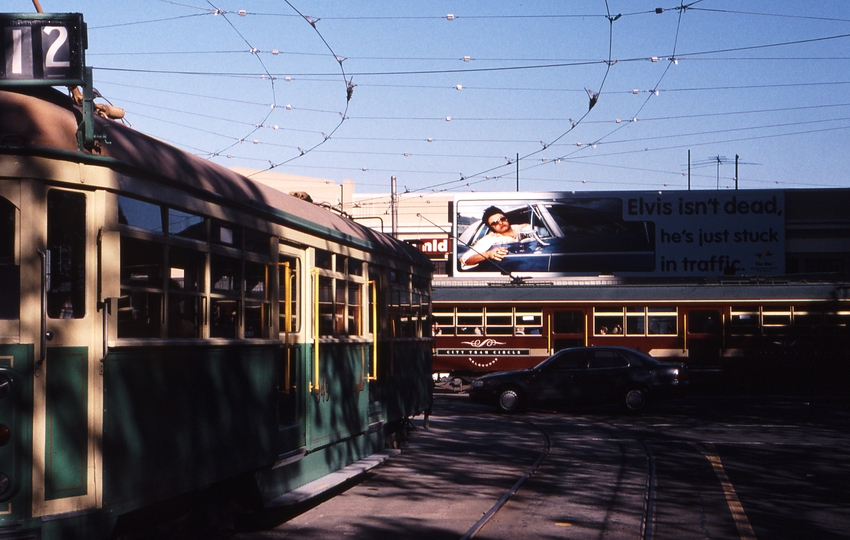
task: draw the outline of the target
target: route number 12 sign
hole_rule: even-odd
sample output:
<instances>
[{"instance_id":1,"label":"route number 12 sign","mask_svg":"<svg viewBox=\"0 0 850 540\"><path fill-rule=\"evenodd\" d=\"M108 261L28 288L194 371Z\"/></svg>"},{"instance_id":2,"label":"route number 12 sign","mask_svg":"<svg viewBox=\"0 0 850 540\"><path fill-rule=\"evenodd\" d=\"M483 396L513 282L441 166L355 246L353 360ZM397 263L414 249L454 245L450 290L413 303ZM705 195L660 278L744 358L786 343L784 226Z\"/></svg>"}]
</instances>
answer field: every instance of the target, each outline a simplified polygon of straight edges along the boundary
<instances>
[{"instance_id":1,"label":"route number 12 sign","mask_svg":"<svg viewBox=\"0 0 850 540\"><path fill-rule=\"evenodd\" d=\"M0 86L27 86L31 85L66 86L84 85L86 29L82 14L76 13L68 14L0 14L0 29L2 29L2 46L4 61L0 68Z\"/></svg>"}]
</instances>

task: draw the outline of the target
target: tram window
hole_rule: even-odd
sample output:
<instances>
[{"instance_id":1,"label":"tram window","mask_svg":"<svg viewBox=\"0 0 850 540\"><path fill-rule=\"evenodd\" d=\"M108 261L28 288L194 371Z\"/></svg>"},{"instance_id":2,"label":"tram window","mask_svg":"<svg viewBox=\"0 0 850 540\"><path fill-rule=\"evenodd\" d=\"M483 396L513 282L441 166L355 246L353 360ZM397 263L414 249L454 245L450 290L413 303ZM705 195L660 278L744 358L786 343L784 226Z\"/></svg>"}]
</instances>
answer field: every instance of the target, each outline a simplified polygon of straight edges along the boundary
<instances>
[{"instance_id":1,"label":"tram window","mask_svg":"<svg viewBox=\"0 0 850 540\"><path fill-rule=\"evenodd\" d=\"M345 308L346 308L346 295L347 283L343 280L336 280L334 303L333 312L334 328L332 334L337 335L347 335Z\"/></svg>"},{"instance_id":2,"label":"tram window","mask_svg":"<svg viewBox=\"0 0 850 540\"><path fill-rule=\"evenodd\" d=\"M478 335L482 334L483 322L483 310L480 308L473 308L459 307L457 310L457 334L470 335Z\"/></svg>"},{"instance_id":3,"label":"tram window","mask_svg":"<svg viewBox=\"0 0 850 540\"><path fill-rule=\"evenodd\" d=\"M169 251L168 311L167 323L168 327L168 338L195 338L200 337L201 318L201 305L199 293L203 292L203 278L205 266L205 256L201 253L172 247ZM185 294L192 291L197 294Z\"/></svg>"},{"instance_id":4,"label":"tram window","mask_svg":"<svg viewBox=\"0 0 850 540\"><path fill-rule=\"evenodd\" d=\"M846 311L839 311L835 312L827 312L824 317L826 325L832 327L840 327L845 328L850 327L850 312Z\"/></svg>"},{"instance_id":5,"label":"tram window","mask_svg":"<svg viewBox=\"0 0 850 540\"><path fill-rule=\"evenodd\" d=\"M353 258L348 258L348 274L356 276L363 276L364 262Z\"/></svg>"},{"instance_id":6,"label":"tram window","mask_svg":"<svg viewBox=\"0 0 850 540\"><path fill-rule=\"evenodd\" d=\"M319 334L326 336L333 335L334 326L333 321L334 312L333 311L333 282L332 278L323 276L318 276L319 284L319 296L318 300L319 320Z\"/></svg>"},{"instance_id":7,"label":"tram window","mask_svg":"<svg viewBox=\"0 0 850 540\"><path fill-rule=\"evenodd\" d=\"M240 227L220 222L217 220L212 220L211 227L211 243L233 247L237 248L241 248L241 240L242 230Z\"/></svg>"},{"instance_id":8,"label":"tram window","mask_svg":"<svg viewBox=\"0 0 850 540\"><path fill-rule=\"evenodd\" d=\"M127 225L133 227L152 232L160 233L164 232L163 226L162 211L160 207L156 205L135 199L123 196L118 196L118 202L119 224Z\"/></svg>"},{"instance_id":9,"label":"tram window","mask_svg":"<svg viewBox=\"0 0 850 540\"><path fill-rule=\"evenodd\" d=\"M348 257L325 252L316 251L316 265L332 271L328 272L323 271L318 277L319 291L318 305L320 321L319 332L321 336L344 336L363 335L372 330L364 324L363 313L363 298L366 282L363 276L367 272L364 261L357 261ZM393 336L411 336L411 309L409 292L405 291L403 296L398 290L390 289L386 298L391 319L391 331ZM350 273L351 269L358 274Z\"/></svg>"},{"instance_id":10,"label":"tram window","mask_svg":"<svg viewBox=\"0 0 850 540\"><path fill-rule=\"evenodd\" d=\"M651 315L647 317L648 321L648 335L677 335L677 318L674 316L665 316Z\"/></svg>"},{"instance_id":11,"label":"tram window","mask_svg":"<svg viewBox=\"0 0 850 540\"><path fill-rule=\"evenodd\" d=\"M399 331L396 335L399 337L415 337L415 327L412 319L413 315L409 290L401 290L397 291L395 297L398 299L396 305L399 313L401 325L398 327Z\"/></svg>"},{"instance_id":12,"label":"tram window","mask_svg":"<svg viewBox=\"0 0 850 540\"><path fill-rule=\"evenodd\" d=\"M270 235L249 229L244 229L244 250L251 252L266 255L270 252Z\"/></svg>"},{"instance_id":13,"label":"tram window","mask_svg":"<svg viewBox=\"0 0 850 540\"><path fill-rule=\"evenodd\" d=\"M316 250L315 255L315 266L318 268L330 270L332 269L333 259L333 254L329 252L321 250Z\"/></svg>"},{"instance_id":14,"label":"tram window","mask_svg":"<svg viewBox=\"0 0 850 540\"><path fill-rule=\"evenodd\" d=\"M244 338L260 338L269 337L269 318L270 306L267 300L268 280L268 267L262 264L248 261L245 264L245 311Z\"/></svg>"},{"instance_id":15,"label":"tram window","mask_svg":"<svg viewBox=\"0 0 850 540\"><path fill-rule=\"evenodd\" d=\"M239 301L232 299L213 298L211 301L211 319L210 336L214 338L234 338L238 337L238 315L240 307Z\"/></svg>"},{"instance_id":16,"label":"tram window","mask_svg":"<svg viewBox=\"0 0 850 540\"><path fill-rule=\"evenodd\" d=\"M249 261L245 263L245 293L246 297L257 300L266 300L267 283L268 269L266 265Z\"/></svg>"},{"instance_id":17,"label":"tram window","mask_svg":"<svg viewBox=\"0 0 850 540\"><path fill-rule=\"evenodd\" d=\"M594 309L594 335L611 335L623 333L624 317L624 307L601 306Z\"/></svg>"},{"instance_id":18,"label":"tram window","mask_svg":"<svg viewBox=\"0 0 850 540\"><path fill-rule=\"evenodd\" d=\"M641 313L637 315L629 313L626 318L626 335L639 335L641 336L646 335L645 314Z\"/></svg>"},{"instance_id":19,"label":"tram window","mask_svg":"<svg viewBox=\"0 0 850 540\"><path fill-rule=\"evenodd\" d=\"M410 306L411 320L411 337L422 337L422 322L424 314L427 313L423 308L420 294L414 289L411 293L411 302Z\"/></svg>"},{"instance_id":20,"label":"tram window","mask_svg":"<svg viewBox=\"0 0 850 540\"><path fill-rule=\"evenodd\" d=\"M257 302L246 300L245 305L245 312L244 337L247 339L253 339L269 337L269 327L268 323L269 319L270 305L264 302Z\"/></svg>"},{"instance_id":21,"label":"tram window","mask_svg":"<svg viewBox=\"0 0 850 540\"><path fill-rule=\"evenodd\" d=\"M237 259L212 254L211 259L210 269L212 289L217 292L238 292L241 281L241 262Z\"/></svg>"},{"instance_id":22,"label":"tram window","mask_svg":"<svg viewBox=\"0 0 850 540\"><path fill-rule=\"evenodd\" d=\"M790 331L791 321L791 314L790 307L784 308L772 307L763 311L762 316L762 327L765 334L782 334Z\"/></svg>"},{"instance_id":23,"label":"tram window","mask_svg":"<svg viewBox=\"0 0 850 540\"><path fill-rule=\"evenodd\" d=\"M298 423L300 410L297 390L298 386L298 379L301 350L296 347L287 346L280 355L278 365L278 383L277 387L278 397L278 419L280 428Z\"/></svg>"},{"instance_id":24,"label":"tram window","mask_svg":"<svg viewBox=\"0 0 850 540\"><path fill-rule=\"evenodd\" d=\"M420 337L430 337L429 330L432 318L430 314L431 310L431 302L430 295L426 294L422 294L420 297L420 305L419 309L420 317Z\"/></svg>"},{"instance_id":25,"label":"tram window","mask_svg":"<svg viewBox=\"0 0 850 540\"><path fill-rule=\"evenodd\" d=\"M453 335L455 331L454 318L453 313L445 312L434 312L433 315L434 323L432 329L432 333L434 336L447 335Z\"/></svg>"},{"instance_id":26,"label":"tram window","mask_svg":"<svg viewBox=\"0 0 850 540\"><path fill-rule=\"evenodd\" d=\"M812 329L821 327L824 323L824 315L822 312L812 311L799 311L795 309L793 315L793 325L796 327L805 327Z\"/></svg>"},{"instance_id":27,"label":"tram window","mask_svg":"<svg viewBox=\"0 0 850 540\"><path fill-rule=\"evenodd\" d=\"M16 206L6 199L0 198L0 264L14 264L15 260L15 251L17 212Z\"/></svg>"},{"instance_id":28,"label":"tram window","mask_svg":"<svg viewBox=\"0 0 850 540\"><path fill-rule=\"evenodd\" d=\"M361 311L362 301L361 286L356 283L349 283L348 288L347 324L347 333L351 335L358 335L362 334L361 317Z\"/></svg>"},{"instance_id":29,"label":"tram window","mask_svg":"<svg viewBox=\"0 0 850 540\"><path fill-rule=\"evenodd\" d=\"M421 291L429 291L429 287L430 283L429 279L423 276L419 275L413 275L412 278L413 283L413 287Z\"/></svg>"},{"instance_id":30,"label":"tram window","mask_svg":"<svg viewBox=\"0 0 850 540\"><path fill-rule=\"evenodd\" d=\"M721 332L721 318L719 310L691 310L688 314L687 332L693 334L716 334Z\"/></svg>"},{"instance_id":31,"label":"tram window","mask_svg":"<svg viewBox=\"0 0 850 540\"><path fill-rule=\"evenodd\" d=\"M206 236L205 221L203 217L170 208L168 211L168 234L171 236L177 236L184 238L201 241L206 241Z\"/></svg>"},{"instance_id":32,"label":"tram window","mask_svg":"<svg viewBox=\"0 0 850 540\"><path fill-rule=\"evenodd\" d=\"M120 266L121 296L118 302L118 338L161 338L162 309L164 296L163 291L164 246L162 244L121 237ZM181 285L185 285L185 272L182 277ZM181 277L180 272L175 272L176 276ZM176 290L181 287L172 286Z\"/></svg>"},{"instance_id":33,"label":"tram window","mask_svg":"<svg viewBox=\"0 0 850 540\"><path fill-rule=\"evenodd\" d=\"M86 198L84 194L55 190L50 190L47 199L47 220L48 224L47 237L47 313L50 318L82 318L85 314L85 280L86 212Z\"/></svg>"},{"instance_id":34,"label":"tram window","mask_svg":"<svg viewBox=\"0 0 850 540\"><path fill-rule=\"evenodd\" d=\"M649 335L678 335L677 320L678 320L676 308L671 306L667 307L663 306L649 306L647 309L647 326Z\"/></svg>"},{"instance_id":35,"label":"tram window","mask_svg":"<svg viewBox=\"0 0 850 540\"><path fill-rule=\"evenodd\" d=\"M185 291L204 292L205 255L201 252L171 247L168 254L169 260L169 289L181 289Z\"/></svg>"},{"instance_id":36,"label":"tram window","mask_svg":"<svg viewBox=\"0 0 850 540\"><path fill-rule=\"evenodd\" d=\"M757 334L759 327L759 307L741 307L739 308L733 308L730 314L730 324L731 332L736 335L746 335Z\"/></svg>"},{"instance_id":37,"label":"tram window","mask_svg":"<svg viewBox=\"0 0 850 540\"><path fill-rule=\"evenodd\" d=\"M136 286L141 287L151 287L162 289L163 285L163 245L161 244L137 240L122 236L121 241L120 263L121 271L121 283L122 287Z\"/></svg>"},{"instance_id":38,"label":"tram window","mask_svg":"<svg viewBox=\"0 0 850 540\"><path fill-rule=\"evenodd\" d=\"M299 259L292 257L287 257L281 256L281 260L279 266L279 302L280 332L296 332L300 330L299 290L300 270Z\"/></svg>"},{"instance_id":39,"label":"tram window","mask_svg":"<svg viewBox=\"0 0 850 540\"><path fill-rule=\"evenodd\" d=\"M527 307L519 307L515 309L515 335L542 335L542 311Z\"/></svg>"},{"instance_id":40,"label":"tram window","mask_svg":"<svg viewBox=\"0 0 850 540\"><path fill-rule=\"evenodd\" d=\"M168 296L168 317L167 321L169 338L195 338L199 337L200 324L200 297L184 294L176 294L170 292Z\"/></svg>"},{"instance_id":41,"label":"tram window","mask_svg":"<svg viewBox=\"0 0 850 540\"><path fill-rule=\"evenodd\" d=\"M122 289L121 296L118 300L118 322L117 329L119 338L156 338L161 337L162 294L153 292L141 291L133 291Z\"/></svg>"},{"instance_id":42,"label":"tram window","mask_svg":"<svg viewBox=\"0 0 850 540\"><path fill-rule=\"evenodd\" d=\"M494 310L488 309L485 318L486 322L485 333L488 335L511 335L514 330L514 323L512 311L509 307L506 311L498 312Z\"/></svg>"},{"instance_id":43,"label":"tram window","mask_svg":"<svg viewBox=\"0 0 850 540\"><path fill-rule=\"evenodd\" d=\"M9 201L0 197L0 281L3 285L0 289L0 319L19 319L20 295L20 267L15 264L15 249L17 224L17 208Z\"/></svg>"},{"instance_id":44,"label":"tram window","mask_svg":"<svg viewBox=\"0 0 850 540\"><path fill-rule=\"evenodd\" d=\"M561 334L584 334L584 312L577 310L570 310L568 311L555 311L552 318L553 332Z\"/></svg>"}]
</instances>

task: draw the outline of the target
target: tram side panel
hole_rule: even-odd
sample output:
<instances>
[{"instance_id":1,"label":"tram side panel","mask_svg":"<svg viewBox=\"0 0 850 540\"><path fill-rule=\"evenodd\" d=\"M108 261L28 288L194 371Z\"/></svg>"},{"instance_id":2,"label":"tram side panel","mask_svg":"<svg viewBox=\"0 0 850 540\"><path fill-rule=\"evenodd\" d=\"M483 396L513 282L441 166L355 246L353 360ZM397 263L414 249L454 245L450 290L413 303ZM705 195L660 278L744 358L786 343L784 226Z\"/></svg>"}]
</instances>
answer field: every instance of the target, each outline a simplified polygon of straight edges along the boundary
<instances>
[{"instance_id":1,"label":"tram side panel","mask_svg":"<svg viewBox=\"0 0 850 540\"><path fill-rule=\"evenodd\" d=\"M277 455L274 436L277 430L275 354L277 348L236 346L232 347L199 346L115 347L104 363L105 407L103 442L104 464L104 505L114 509L133 508L254 470L275 460Z\"/></svg>"}]
</instances>

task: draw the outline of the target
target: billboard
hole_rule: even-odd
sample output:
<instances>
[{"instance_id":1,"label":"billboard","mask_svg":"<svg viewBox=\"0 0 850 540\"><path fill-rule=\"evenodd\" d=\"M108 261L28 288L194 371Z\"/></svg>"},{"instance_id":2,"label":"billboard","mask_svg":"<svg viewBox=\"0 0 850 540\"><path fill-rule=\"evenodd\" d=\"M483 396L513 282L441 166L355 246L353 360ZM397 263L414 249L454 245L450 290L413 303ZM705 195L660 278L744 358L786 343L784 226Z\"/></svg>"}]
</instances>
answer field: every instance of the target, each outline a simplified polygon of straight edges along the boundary
<instances>
[{"instance_id":1,"label":"billboard","mask_svg":"<svg viewBox=\"0 0 850 540\"><path fill-rule=\"evenodd\" d=\"M504 275L515 277L612 275L654 277L704 277L780 275L784 273L785 245L784 191L776 190L739 191L605 192L565 193L482 193L459 195L454 200L453 225L457 235L453 253L454 275L458 277L478 277Z\"/></svg>"}]
</instances>

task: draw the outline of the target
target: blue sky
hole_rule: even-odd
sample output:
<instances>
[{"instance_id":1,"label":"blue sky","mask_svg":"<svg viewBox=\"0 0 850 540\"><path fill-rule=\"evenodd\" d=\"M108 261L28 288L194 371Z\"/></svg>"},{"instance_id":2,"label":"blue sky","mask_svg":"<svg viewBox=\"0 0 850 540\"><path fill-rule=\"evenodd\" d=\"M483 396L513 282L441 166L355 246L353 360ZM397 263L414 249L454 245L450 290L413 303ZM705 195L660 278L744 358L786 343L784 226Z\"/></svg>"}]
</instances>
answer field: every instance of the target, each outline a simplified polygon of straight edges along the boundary
<instances>
[{"instance_id":1,"label":"blue sky","mask_svg":"<svg viewBox=\"0 0 850 540\"><path fill-rule=\"evenodd\" d=\"M850 1L701 0L684 4L673 1L609 0L514 2L463 1L398 2L264 1L221 2L149 0L131 3L41 0L45 12L82 12L88 25L87 64L94 67L94 85L107 100L125 109L133 128L226 166L250 167L339 181L353 179L358 193L388 192L394 174L400 191L425 192L530 191L661 190L688 189L688 152L691 189L733 189L737 154L740 189L848 186L850 151ZM31 0L5 0L5 12L35 12ZM599 92L591 109L589 94Z\"/></svg>"}]
</instances>

